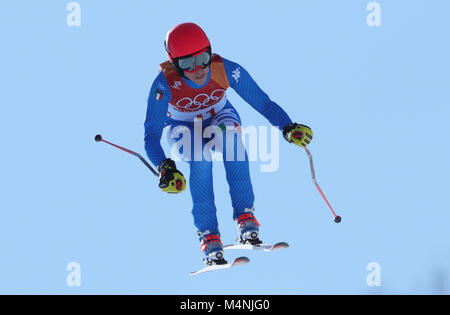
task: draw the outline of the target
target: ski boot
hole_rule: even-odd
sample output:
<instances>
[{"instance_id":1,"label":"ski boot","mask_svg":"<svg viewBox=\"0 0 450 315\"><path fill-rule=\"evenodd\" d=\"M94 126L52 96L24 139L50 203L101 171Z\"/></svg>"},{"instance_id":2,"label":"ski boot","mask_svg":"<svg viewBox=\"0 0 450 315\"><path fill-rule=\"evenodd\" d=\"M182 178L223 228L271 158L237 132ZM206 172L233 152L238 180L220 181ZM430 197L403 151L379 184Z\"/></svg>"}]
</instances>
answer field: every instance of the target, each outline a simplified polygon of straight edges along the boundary
<instances>
[{"instance_id":1,"label":"ski boot","mask_svg":"<svg viewBox=\"0 0 450 315\"><path fill-rule=\"evenodd\" d=\"M202 237L201 242L201 249L205 254L203 261L208 265L223 265L228 263L224 258L223 246L219 235L213 234Z\"/></svg>"},{"instance_id":2,"label":"ski boot","mask_svg":"<svg viewBox=\"0 0 450 315\"><path fill-rule=\"evenodd\" d=\"M263 243L259 238L259 227L260 225L253 214L253 211L248 211L250 212L239 216L237 220L240 237L236 240L243 244L247 244L256 245ZM255 209L253 208L248 210Z\"/></svg>"}]
</instances>

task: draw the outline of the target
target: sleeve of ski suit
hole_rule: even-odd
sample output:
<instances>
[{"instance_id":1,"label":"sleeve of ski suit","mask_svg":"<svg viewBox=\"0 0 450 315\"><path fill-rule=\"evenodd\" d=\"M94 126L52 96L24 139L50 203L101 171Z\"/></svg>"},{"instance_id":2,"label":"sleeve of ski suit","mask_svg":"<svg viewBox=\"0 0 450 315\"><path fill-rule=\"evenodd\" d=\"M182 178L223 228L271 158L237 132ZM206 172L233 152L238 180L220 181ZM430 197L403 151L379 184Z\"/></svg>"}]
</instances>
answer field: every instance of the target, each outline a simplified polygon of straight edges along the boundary
<instances>
[{"instance_id":1,"label":"sleeve of ski suit","mask_svg":"<svg viewBox=\"0 0 450 315\"><path fill-rule=\"evenodd\" d=\"M145 122L144 121L145 135L144 139L145 143L145 149L150 160L155 166L159 165L166 157L160 141L166 119L169 101L171 100L171 95L169 87L162 71L161 71L154 81L150 90ZM156 96L162 94L161 98Z\"/></svg>"},{"instance_id":2,"label":"sleeve of ski suit","mask_svg":"<svg viewBox=\"0 0 450 315\"><path fill-rule=\"evenodd\" d=\"M277 104L271 100L268 96L257 84L245 69L241 66L224 58L222 58L227 75L230 86L232 88L248 103L268 120L273 126L277 126L281 131L285 125L292 123L292 121L284 110Z\"/></svg>"}]
</instances>

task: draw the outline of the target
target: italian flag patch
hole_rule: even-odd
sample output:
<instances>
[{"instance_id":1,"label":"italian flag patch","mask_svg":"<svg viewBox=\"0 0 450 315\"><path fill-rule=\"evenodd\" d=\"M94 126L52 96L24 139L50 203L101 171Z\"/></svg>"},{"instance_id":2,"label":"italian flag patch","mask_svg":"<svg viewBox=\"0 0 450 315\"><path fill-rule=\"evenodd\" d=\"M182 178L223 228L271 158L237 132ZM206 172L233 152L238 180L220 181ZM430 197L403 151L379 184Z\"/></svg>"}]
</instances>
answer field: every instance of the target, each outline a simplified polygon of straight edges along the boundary
<instances>
[{"instance_id":1,"label":"italian flag patch","mask_svg":"<svg viewBox=\"0 0 450 315\"><path fill-rule=\"evenodd\" d=\"M222 123L218 126L219 128L222 132L226 130L226 127L224 123Z\"/></svg>"},{"instance_id":2,"label":"italian flag patch","mask_svg":"<svg viewBox=\"0 0 450 315\"><path fill-rule=\"evenodd\" d=\"M240 133L242 133L241 126L235 122L234 123L235 129ZM222 123L218 126L219 128L222 132L226 130L226 125L223 123Z\"/></svg>"},{"instance_id":3,"label":"italian flag patch","mask_svg":"<svg viewBox=\"0 0 450 315\"><path fill-rule=\"evenodd\" d=\"M154 96L157 101L158 99L158 101L162 99L164 93L161 90L157 89L156 90Z\"/></svg>"},{"instance_id":4,"label":"italian flag patch","mask_svg":"<svg viewBox=\"0 0 450 315\"><path fill-rule=\"evenodd\" d=\"M239 133L242 133L242 130L240 125L235 122L234 123L236 130L238 130Z\"/></svg>"}]
</instances>

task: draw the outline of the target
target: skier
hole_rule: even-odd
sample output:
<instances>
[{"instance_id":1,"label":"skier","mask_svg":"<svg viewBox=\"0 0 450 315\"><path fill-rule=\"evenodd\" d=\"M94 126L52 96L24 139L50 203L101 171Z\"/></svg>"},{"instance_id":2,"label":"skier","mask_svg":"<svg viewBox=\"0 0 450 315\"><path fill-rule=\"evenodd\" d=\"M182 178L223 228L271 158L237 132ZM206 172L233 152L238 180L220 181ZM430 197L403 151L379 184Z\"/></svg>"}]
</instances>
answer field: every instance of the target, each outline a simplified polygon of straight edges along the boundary
<instances>
[{"instance_id":1,"label":"skier","mask_svg":"<svg viewBox=\"0 0 450 315\"><path fill-rule=\"evenodd\" d=\"M164 44L169 60L160 64L160 71L152 85L149 96L145 124L145 148L148 156L152 163L158 166L159 176L159 186L164 192L175 193L183 192L187 184L182 173L178 170L174 161L166 157L160 142L164 131L168 143L172 145L181 139L171 132L177 128L189 129L192 143L196 132L202 132L208 127L215 126L223 138L236 136L236 130L240 130L241 120L236 110L226 98L226 91L230 86L249 104L283 132L284 139L301 147L307 146L312 139L312 130L305 125L293 123L285 111L265 94L242 66L212 53L210 41L203 30L195 23L182 23L169 30ZM192 213L206 264L211 265L226 264L217 219L213 193L212 164L210 157L203 156L199 159L197 153L202 153L207 140L202 137L201 147L190 150L179 150L184 160L189 164L190 172L189 184L193 203ZM239 231L239 242L246 244L260 244L259 233L259 224L254 214L254 194L250 177L247 153L244 160L237 160L235 155L229 160L226 145L218 148L222 155L233 208L233 218L237 223ZM237 135L234 142L234 153L237 146L242 145L241 138ZM199 121L201 125L200 131L194 127Z\"/></svg>"}]
</instances>

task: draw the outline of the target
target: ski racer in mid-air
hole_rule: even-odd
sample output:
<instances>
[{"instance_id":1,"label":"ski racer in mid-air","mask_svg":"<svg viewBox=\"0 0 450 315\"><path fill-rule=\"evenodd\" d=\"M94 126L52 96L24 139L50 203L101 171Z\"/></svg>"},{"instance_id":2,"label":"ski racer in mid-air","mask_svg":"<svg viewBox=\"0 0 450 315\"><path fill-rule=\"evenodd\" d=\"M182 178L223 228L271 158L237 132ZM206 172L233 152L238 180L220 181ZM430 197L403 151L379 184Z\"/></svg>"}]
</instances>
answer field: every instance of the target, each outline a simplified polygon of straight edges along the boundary
<instances>
[{"instance_id":1,"label":"ski racer in mid-air","mask_svg":"<svg viewBox=\"0 0 450 315\"><path fill-rule=\"evenodd\" d=\"M158 166L159 176L159 186L164 192L175 193L182 192L186 186L185 178L172 159L166 157L160 142L164 129L168 144L173 145L181 138L182 134L172 132L178 128L189 129L193 144L196 132L203 133L206 127L216 127L216 137L222 137L222 143L226 143L226 137L235 137L232 159L228 158L226 145L214 147L222 154L233 210L233 218L238 225L240 242L246 244L260 244L259 233L259 224L254 213L254 194L250 177L247 152L244 159L236 159L237 147L243 144L236 130L240 131L241 119L236 110L226 98L226 90L230 87L273 125L278 127L287 141L302 147L307 146L312 139L313 134L311 129L305 125L293 123L285 111L265 94L242 66L213 53L210 42L204 31L195 23L182 23L169 30L166 37L165 46L169 60L160 65L160 72L152 84L149 97L145 123L145 148L148 156L152 163ZM181 150L182 159L189 164L190 171L189 182L193 204L192 213L206 263L210 265L226 264L217 220L213 189L212 163L209 150L203 150L209 139L202 138L201 146L191 145L192 150ZM267 59L267 66L274 61ZM200 130L194 126L200 122Z\"/></svg>"}]
</instances>

